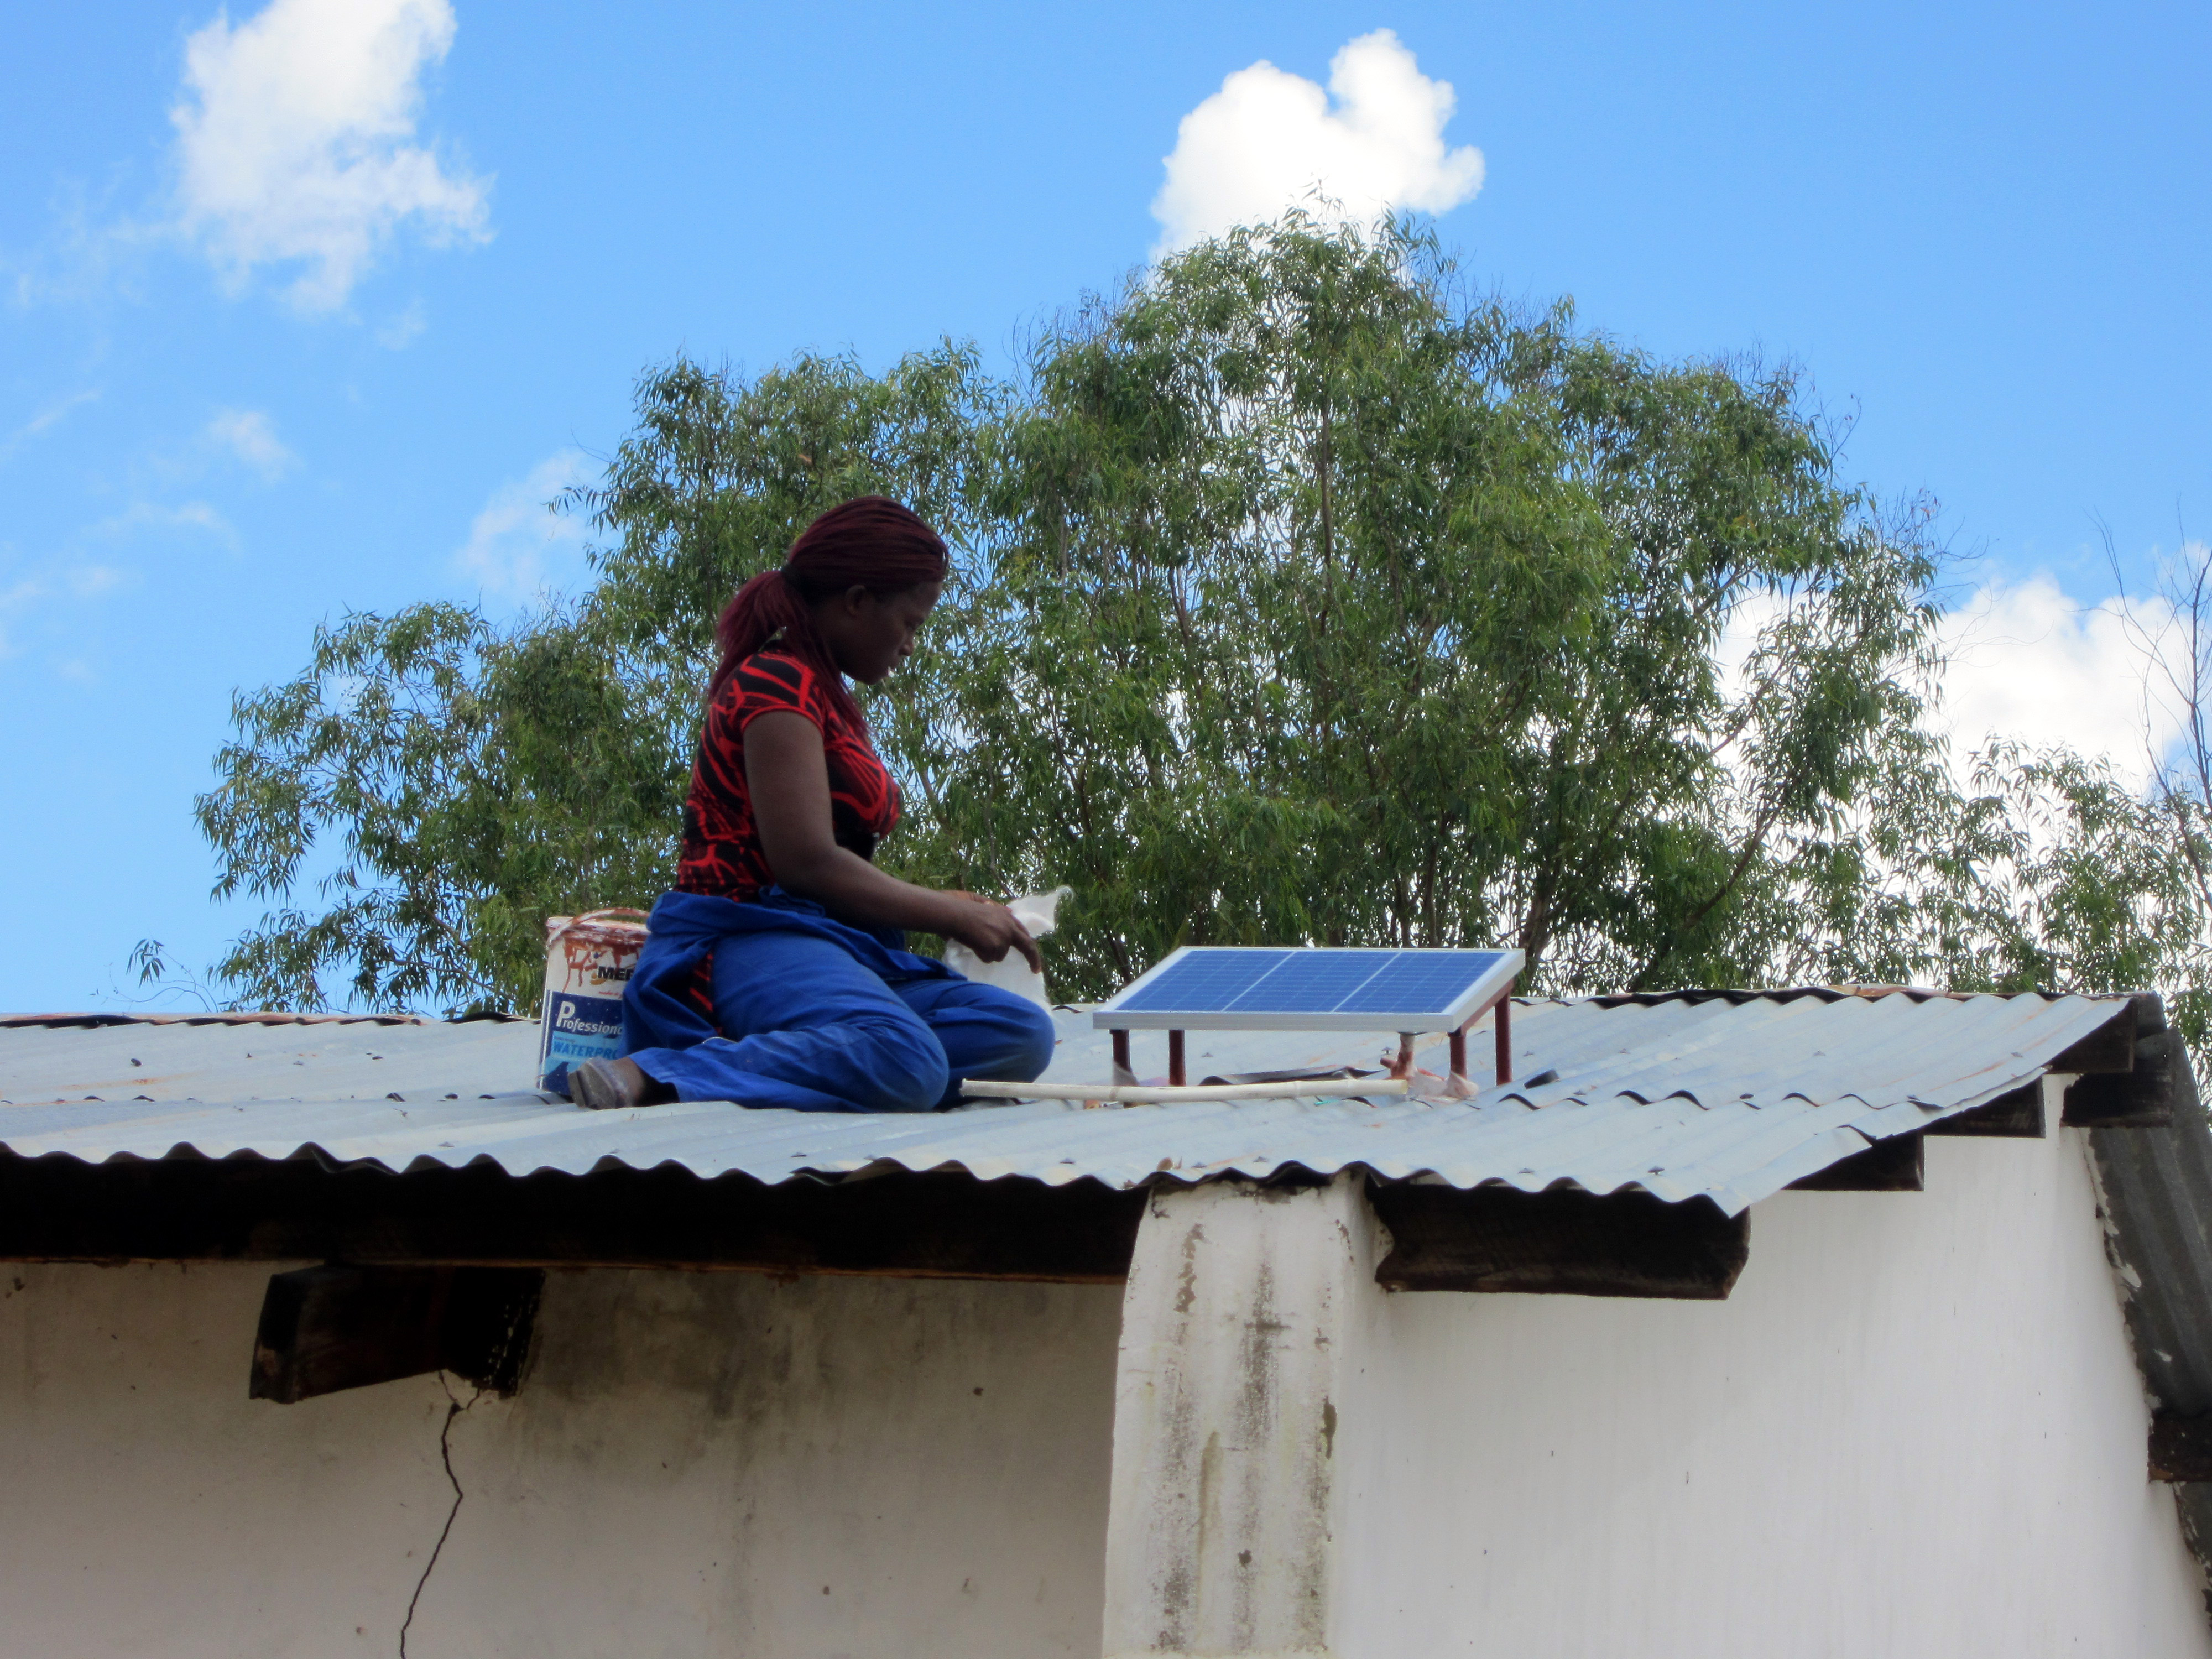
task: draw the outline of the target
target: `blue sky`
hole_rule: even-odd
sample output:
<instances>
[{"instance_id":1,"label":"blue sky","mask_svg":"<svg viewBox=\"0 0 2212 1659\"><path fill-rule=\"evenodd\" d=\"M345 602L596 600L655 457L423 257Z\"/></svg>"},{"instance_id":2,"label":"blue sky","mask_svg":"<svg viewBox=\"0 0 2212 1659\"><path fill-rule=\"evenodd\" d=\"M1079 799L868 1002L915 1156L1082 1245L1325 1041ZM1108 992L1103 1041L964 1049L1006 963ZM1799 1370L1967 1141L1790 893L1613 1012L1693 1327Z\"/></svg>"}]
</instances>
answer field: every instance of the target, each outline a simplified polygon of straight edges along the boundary
<instances>
[{"instance_id":1,"label":"blue sky","mask_svg":"<svg viewBox=\"0 0 2212 1659\"><path fill-rule=\"evenodd\" d=\"M1931 490L1983 633L1960 684L1960 721L2089 743L2126 723L2125 660L2097 526L2108 525L2134 584L2212 520L2212 202L2206 192L2212 15L2201 7L1438 5L598 7L479 0L283 0L270 9L115 2L98 8L15 7L0 31L0 667L11 951L0 957L0 1009L112 1004L133 943L150 935L197 968L248 918L207 902L213 863L189 820L236 690L295 672L320 619L438 595L511 606L536 579L573 579L580 544L535 503L620 441L636 374L678 351L762 368L802 347L852 347L872 364L950 333L1002 357L1024 323L1121 277L1176 229L1153 214L1175 153L1188 212L1233 208L1237 156L1333 155L1376 188L1451 199L1437 224L1477 283L1538 302L1572 295L1584 323L1663 355L1754 350L1803 363L1832 410L1856 415L1848 470L1887 493ZM1353 55L1381 79L1323 94L1346 46L1387 28L1411 61ZM1455 100L1441 130L1414 108L1442 82Z\"/></svg>"}]
</instances>

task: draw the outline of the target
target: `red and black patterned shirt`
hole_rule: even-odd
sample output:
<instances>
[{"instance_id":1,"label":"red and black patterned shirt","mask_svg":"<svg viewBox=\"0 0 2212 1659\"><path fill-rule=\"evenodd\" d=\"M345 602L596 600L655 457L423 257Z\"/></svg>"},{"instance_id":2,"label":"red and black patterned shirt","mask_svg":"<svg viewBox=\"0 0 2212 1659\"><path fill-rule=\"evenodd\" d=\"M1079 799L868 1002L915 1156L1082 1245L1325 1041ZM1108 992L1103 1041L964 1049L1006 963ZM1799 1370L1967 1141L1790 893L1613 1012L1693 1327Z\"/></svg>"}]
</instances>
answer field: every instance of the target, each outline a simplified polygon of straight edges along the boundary
<instances>
[{"instance_id":1,"label":"red and black patterned shirt","mask_svg":"<svg viewBox=\"0 0 2212 1659\"><path fill-rule=\"evenodd\" d=\"M896 826L902 805L896 785L874 750L866 729L842 717L825 691L819 670L771 647L744 660L718 690L708 712L684 819L677 890L747 901L776 880L761 847L749 794L744 757L744 731L759 715L777 711L799 714L821 731L831 795L832 832L837 845L870 860L878 840Z\"/></svg>"}]
</instances>

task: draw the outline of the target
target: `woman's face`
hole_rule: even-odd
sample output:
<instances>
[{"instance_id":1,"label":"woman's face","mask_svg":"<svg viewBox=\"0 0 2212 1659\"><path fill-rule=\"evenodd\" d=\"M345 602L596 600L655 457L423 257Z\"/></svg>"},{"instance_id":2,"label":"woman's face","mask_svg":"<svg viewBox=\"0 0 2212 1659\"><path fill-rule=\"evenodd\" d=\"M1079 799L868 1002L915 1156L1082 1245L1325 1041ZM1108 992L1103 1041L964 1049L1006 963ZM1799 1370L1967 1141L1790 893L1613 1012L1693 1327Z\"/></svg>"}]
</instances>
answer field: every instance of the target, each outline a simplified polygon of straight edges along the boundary
<instances>
[{"instance_id":1,"label":"woman's face","mask_svg":"<svg viewBox=\"0 0 2212 1659\"><path fill-rule=\"evenodd\" d=\"M814 610L815 624L842 671L857 683L878 684L896 669L914 650L919 629L941 596L941 584L932 580L878 596L859 586L823 600Z\"/></svg>"}]
</instances>

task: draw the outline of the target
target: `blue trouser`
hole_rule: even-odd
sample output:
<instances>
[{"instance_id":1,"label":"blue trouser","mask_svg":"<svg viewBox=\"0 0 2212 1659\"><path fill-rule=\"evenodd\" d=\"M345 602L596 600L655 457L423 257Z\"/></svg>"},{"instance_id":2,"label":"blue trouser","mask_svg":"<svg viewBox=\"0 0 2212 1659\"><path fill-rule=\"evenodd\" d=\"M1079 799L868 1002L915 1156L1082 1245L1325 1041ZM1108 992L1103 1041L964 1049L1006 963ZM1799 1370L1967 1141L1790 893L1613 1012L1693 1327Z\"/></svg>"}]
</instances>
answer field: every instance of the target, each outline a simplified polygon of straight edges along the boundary
<instances>
[{"instance_id":1,"label":"blue trouser","mask_svg":"<svg viewBox=\"0 0 2212 1659\"><path fill-rule=\"evenodd\" d=\"M732 1100L750 1107L817 1111L921 1111L954 1104L964 1078L1028 1081L1042 1073L1052 1057L1055 1033L1048 1014L1023 997L956 976L888 981L832 939L809 932L760 931L722 936L712 947L714 1021L721 1034L688 1046L637 1048L628 1056L684 1100Z\"/></svg>"}]
</instances>

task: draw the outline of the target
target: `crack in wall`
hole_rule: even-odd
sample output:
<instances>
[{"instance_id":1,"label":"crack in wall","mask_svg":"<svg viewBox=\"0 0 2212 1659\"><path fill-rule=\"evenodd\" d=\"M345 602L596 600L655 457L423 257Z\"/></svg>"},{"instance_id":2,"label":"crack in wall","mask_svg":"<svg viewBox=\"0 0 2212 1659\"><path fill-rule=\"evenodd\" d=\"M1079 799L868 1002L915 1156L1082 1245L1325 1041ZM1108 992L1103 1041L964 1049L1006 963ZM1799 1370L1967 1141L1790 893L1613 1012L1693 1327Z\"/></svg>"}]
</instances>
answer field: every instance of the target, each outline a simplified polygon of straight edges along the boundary
<instances>
[{"instance_id":1,"label":"crack in wall","mask_svg":"<svg viewBox=\"0 0 2212 1659\"><path fill-rule=\"evenodd\" d=\"M452 1462L450 1435L454 1421L483 1398L488 1389L477 1386L466 1403L463 1403L453 1394L444 1370L437 1373L441 1388L447 1393L449 1406L438 1438L443 1469L454 1493L452 1505L412 1595L398 1637L398 1659L408 1659L408 1637L423 1592L453 1528L465 1495Z\"/></svg>"}]
</instances>

